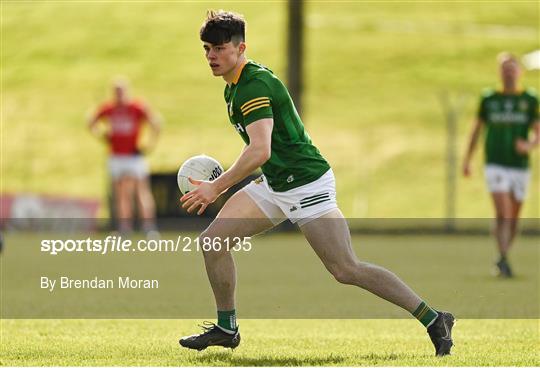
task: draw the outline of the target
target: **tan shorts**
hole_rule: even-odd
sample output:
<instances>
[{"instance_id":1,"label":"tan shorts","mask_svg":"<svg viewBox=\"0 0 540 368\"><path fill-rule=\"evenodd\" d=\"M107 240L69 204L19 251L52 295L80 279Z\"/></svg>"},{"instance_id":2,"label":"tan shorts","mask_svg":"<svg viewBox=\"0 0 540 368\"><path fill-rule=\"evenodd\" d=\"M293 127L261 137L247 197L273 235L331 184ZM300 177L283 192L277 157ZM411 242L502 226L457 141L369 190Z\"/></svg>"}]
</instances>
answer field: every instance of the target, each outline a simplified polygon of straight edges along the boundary
<instances>
[{"instance_id":1,"label":"tan shorts","mask_svg":"<svg viewBox=\"0 0 540 368\"><path fill-rule=\"evenodd\" d=\"M275 192L269 186L264 176L251 182L242 189L255 201L258 206L272 222L276 225L288 219L293 223L297 223L301 226L332 211L337 208L335 184L335 178L331 169L318 179L312 182L285 192Z\"/></svg>"}]
</instances>

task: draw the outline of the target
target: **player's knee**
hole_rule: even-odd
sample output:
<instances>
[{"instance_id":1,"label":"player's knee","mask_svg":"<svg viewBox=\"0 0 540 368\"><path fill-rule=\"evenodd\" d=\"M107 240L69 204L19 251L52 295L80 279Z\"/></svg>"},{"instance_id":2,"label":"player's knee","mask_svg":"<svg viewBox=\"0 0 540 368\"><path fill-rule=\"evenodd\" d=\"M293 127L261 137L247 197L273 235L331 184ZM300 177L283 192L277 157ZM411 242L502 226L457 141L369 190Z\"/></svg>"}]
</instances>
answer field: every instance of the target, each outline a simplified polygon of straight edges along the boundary
<instances>
[{"instance_id":1,"label":"player's knee","mask_svg":"<svg viewBox=\"0 0 540 368\"><path fill-rule=\"evenodd\" d=\"M228 244L230 243L226 241L224 237L208 229L201 233L195 241L201 251L206 259L218 259L223 256L229 253Z\"/></svg>"},{"instance_id":2,"label":"player's knee","mask_svg":"<svg viewBox=\"0 0 540 368\"><path fill-rule=\"evenodd\" d=\"M213 239L218 237L218 236L215 232L208 228L199 234L197 241L198 241L201 245L203 241L210 241Z\"/></svg>"},{"instance_id":3,"label":"player's knee","mask_svg":"<svg viewBox=\"0 0 540 368\"><path fill-rule=\"evenodd\" d=\"M369 281L370 275L369 269L375 266L368 263L355 260L357 261L351 261L346 264L331 270L331 272L337 281L343 284L350 285L355 285L364 288Z\"/></svg>"},{"instance_id":4,"label":"player's knee","mask_svg":"<svg viewBox=\"0 0 540 368\"><path fill-rule=\"evenodd\" d=\"M357 283L357 272L355 264L340 265L336 264L330 268L330 272L339 283L350 285Z\"/></svg>"}]
</instances>

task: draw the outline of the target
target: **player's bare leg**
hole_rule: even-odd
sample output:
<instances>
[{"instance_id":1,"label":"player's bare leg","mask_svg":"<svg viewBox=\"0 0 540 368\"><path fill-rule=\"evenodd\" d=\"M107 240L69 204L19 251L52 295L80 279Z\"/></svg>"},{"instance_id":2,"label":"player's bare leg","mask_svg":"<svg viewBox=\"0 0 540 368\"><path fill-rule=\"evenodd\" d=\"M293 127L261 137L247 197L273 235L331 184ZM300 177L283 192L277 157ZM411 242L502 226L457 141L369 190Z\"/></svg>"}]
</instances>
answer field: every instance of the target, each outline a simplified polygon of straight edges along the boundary
<instances>
[{"instance_id":1,"label":"player's bare leg","mask_svg":"<svg viewBox=\"0 0 540 368\"><path fill-rule=\"evenodd\" d=\"M155 220L155 202L151 190L149 180L147 177L141 179L137 179L135 192L136 196L137 204L139 209L139 213L142 223L142 228L145 233L149 234L150 232L157 231Z\"/></svg>"},{"instance_id":2,"label":"player's bare leg","mask_svg":"<svg viewBox=\"0 0 540 368\"><path fill-rule=\"evenodd\" d=\"M517 233L520 214L521 209L522 205L522 202L517 199L512 195L511 198L512 205L511 212L511 227L510 244L509 248L511 248L513 244L513 242Z\"/></svg>"},{"instance_id":3,"label":"player's bare leg","mask_svg":"<svg viewBox=\"0 0 540 368\"><path fill-rule=\"evenodd\" d=\"M239 191L228 200L215 219L199 237L203 245L205 237L216 240L222 244L224 239L235 237L241 238L255 235L272 228L273 224L260 209L247 193L243 191ZM218 250L203 251L204 260L207 273L214 295L219 318L220 311L235 311L235 305L236 269L233 257L230 251L224 247ZM202 350L209 346L216 345L234 348L240 343L240 336L238 331L230 331L209 323L202 334L185 337L180 340L180 344L185 347L198 350Z\"/></svg>"},{"instance_id":4,"label":"player's bare leg","mask_svg":"<svg viewBox=\"0 0 540 368\"><path fill-rule=\"evenodd\" d=\"M451 336L451 331L455 320L453 315L447 312L437 312L429 307L417 294L393 273L381 267L365 262L359 261L352 248L349 228L340 210L337 209L322 217L311 221L300 227L303 233L310 244L325 266L338 281L345 284L356 285L378 296L403 308L412 314L426 326L437 356L448 355L453 344Z\"/></svg>"},{"instance_id":5,"label":"player's bare leg","mask_svg":"<svg viewBox=\"0 0 540 368\"><path fill-rule=\"evenodd\" d=\"M509 250L517 228L517 218L514 220L514 213L519 213L520 206L514 208L514 202L512 194L508 192L492 192L492 198L495 209L496 215L495 236L500 257L500 258L496 265L498 269L498 275L505 277L512 277L512 272L507 259L507 255Z\"/></svg>"},{"instance_id":6,"label":"player's bare leg","mask_svg":"<svg viewBox=\"0 0 540 368\"><path fill-rule=\"evenodd\" d=\"M249 195L243 191L239 191L232 196L226 203L219 213L216 218L200 236L200 238L209 237L210 239L217 238L222 240L228 237L245 237L254 235L267 230L273 227L272 223L265 215ZM231 252L224 248L219 251L204 251L204 259L207 272L214 294L218 310L230 310L235 308L234 304L236 277L236 273L234 261Z\"/></svg>"},{"instance_id":7,"label":"player's bare leg","mask_svg":"<svg viewBox=\"0 0 540 368\"><path fill-rule=\"evenodd\" d=\"M123 233L129 233L132 229L133 211L132 207L134 191L135 191L135 178L127 176L123 176L114 181L115 201L115 205L118 222L118 230Z\"/></svg>"},{"instance_id":8,"label":"player's bare leg","mask_svg":"<svg viewBox=\"0 0 540 368\"><path fill-rule=\"evenodd\" d=\"M507 192L492 192L492 198L495 209L496 220L495 235L499 252L501 256L505 256L510 246L511 233L512 233L511 229L512 207L512 203L511 194Z\"/></svg>"},{"instance_id":9,"label":"player's bare leg","mask_svg":"<svg viewBox=\"0 0 540 368\"><path fill-rule=\"evenodd\" d=\"M300 227L306 238L329 272L341 283L355 285L367 290L378 296L403 308L412 313L422 301L414 292L393 273L381 267L365 262L359 261L354 252L351 245L351 239L348 225L340 210L337 209L322 217L311 221Z\"/></svg>"}]
</instances>

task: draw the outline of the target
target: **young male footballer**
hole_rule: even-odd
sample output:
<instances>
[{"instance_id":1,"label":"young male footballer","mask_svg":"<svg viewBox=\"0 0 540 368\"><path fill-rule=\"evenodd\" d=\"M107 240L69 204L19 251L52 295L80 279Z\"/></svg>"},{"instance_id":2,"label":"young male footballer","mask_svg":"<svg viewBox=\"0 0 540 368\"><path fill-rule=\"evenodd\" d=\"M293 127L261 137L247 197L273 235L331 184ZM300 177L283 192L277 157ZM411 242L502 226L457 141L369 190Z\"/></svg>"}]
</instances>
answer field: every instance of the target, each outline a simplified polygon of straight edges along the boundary
<instances>
[{"instance_id":1,"label":"young male footballer","mask_svg":"<svg viewBox=\"0 0 540 368\"><path fill-rule=\"evenodd\" d=\"M265 231L288 219L297 224L313 249L331 274L341 283L358 286L409 311L425 326L439 356L450 354L452 343L451 333L454 322L454 316L447 312L438 312L429 306L394 274L384 268L358 260L351 246L351 239L347 223L337 205L334 174L328 163L313 144L305 129L285 86L268 68L246 59L245 22L240 15L223 11L209 11L200 33L207 60L214 76L221 76L227 83L224 94L230 121L245 143L244 149L231 168L213 182L189 179L198 187L182 197L183 207L200 214L222 193L260 167L264 175L233 195L226 203L216 218L200 237L221 238L251 236ZM236 271L231 252L225 250L204 252L204 261L217 306L217 324L207 324L202 334L180 338L180 346L202 351L209 346L237 347L241 340L236 320L235 301Z\"/></svg>"},{"instance_id":2,"label":"young male footballer","mask_svg":"<svg viewBox=\"0 0 540 368\"><path fill-rule=\"evenodd\" d=\"M513 277L513 272L508 261L508 254L516 234L520 212L525 195L529 179L529 153L540 144L540 121L538 117L538 111L539 105L536 93L531 90L520 90L519 85L519 79L521 75L521 68L517 59L509 53L502 53L499 57L500 76L503 86L501 91L486 90L481 99L477 118L472 131L463 165L463 176L470 176L471 172L470 163L482 129L486 130L484 147L485 153L485 175L488 189L491 195L494 206L496 219L495 236L498 248L499 258L496 264L498 275L502 277ZM534 135L529 139L529 130L534 130Z\"/></svg>"}]
</instances>

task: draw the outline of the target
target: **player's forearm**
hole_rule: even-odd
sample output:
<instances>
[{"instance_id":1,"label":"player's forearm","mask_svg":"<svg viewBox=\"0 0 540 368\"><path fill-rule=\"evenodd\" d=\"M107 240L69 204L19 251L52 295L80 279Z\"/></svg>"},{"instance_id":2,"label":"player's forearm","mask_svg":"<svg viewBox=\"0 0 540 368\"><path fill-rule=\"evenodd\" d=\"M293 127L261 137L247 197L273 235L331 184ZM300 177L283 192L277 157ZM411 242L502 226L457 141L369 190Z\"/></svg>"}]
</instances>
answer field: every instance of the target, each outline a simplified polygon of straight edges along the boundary
<instances>
[{"instance_id":1,"label":"player's forearm","mask_svg":"<svg viewBox=\"0 0 540 368\"><path fill-rule=\"evenodd\" d=\"M468 147L465 157L465 161L467 161L467 162L471 160L477 145L478 139L478 134L477 136L476 134L471 137Z\"/></svg>"},{"instance_id":2,"label":"player's forearm","mask_svg":"<svg viewBox=\"0 0 540 368\"><path fill-rule=\"evenodd\" d=\"M156 145L160 135L160 127L159 125L157 126L152 126L149 139L148 147L150 150L154 150L153 149Z\"/></svg>"},{"instance_id":3,"label":"player's forearm","mask_svg":"<svg viewBox=\"0 0 540 368\"><path fill-rule=\"evenodd\" d=\"M224 191L245 178L267 161L270 157L270 151L263 147L247 145L232 167L215 180L215 184L220 193Z\"/></svg>"},{"instance_id":4,"label":"player's forearm","mask_svg":"<svg viewBox=\"0 0 540 368\"><path fill-rule=\"evenodd\" d=\"M97 124L97 120L95 119L93 119L88 122L88 125L87 125L90 132L92 134L97 137L99 137L99 134Z\"/></svg>"},{"instance_id":5,"label":"player's forearm","mask_svg":"<svg viewBox=\"0 0 540 368\"><path fill-rule=\"evenodd\" d=\"M473 130L469 143L465 157L465 161L468 162L471 160L474 153L479 139L480 133L480 126L478 123Z\"/></svg>"},{"instance_id":6,"label":"player's forearm","mask_svg":"<svg viewBox=\"0 0 540 368\"><path fill-rule=\"evenodd\" d=\"M158 136L161 130L162 124L162 117L158 115L151 115L148 120L152 131L156 136Z\"/></svg>"}]
</instances>

